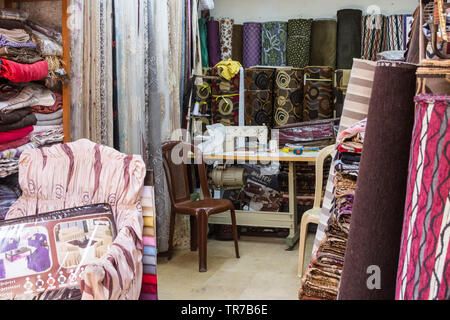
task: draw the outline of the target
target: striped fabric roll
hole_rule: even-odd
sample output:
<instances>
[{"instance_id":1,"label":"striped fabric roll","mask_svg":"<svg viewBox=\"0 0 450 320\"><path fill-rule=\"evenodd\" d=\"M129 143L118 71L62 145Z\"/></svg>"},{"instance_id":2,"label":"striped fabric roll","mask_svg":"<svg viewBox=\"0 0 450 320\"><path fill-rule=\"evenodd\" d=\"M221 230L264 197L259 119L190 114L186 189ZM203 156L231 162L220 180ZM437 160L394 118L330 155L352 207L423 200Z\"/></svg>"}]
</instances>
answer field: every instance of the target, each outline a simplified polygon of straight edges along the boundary
<instances>
[{"instance_id":1,"label":"striped fabric roll","mask_svg":"<svg viewBox=\"0 0 450 320\"><path fill-rule=\"evenodd\" d=\"M450 137L449 133L450 117L450 96L426 95L419 95L416 99L418 107L411 148L409 173L405 211L399 264L397 278L396 299L403 300L448 300L450 296L450 253L449 249L450 241L450 181L449 177L450 165Z\"/></svg>"},{"instance_id":2,"label":"striped fabric roll","mask_svg":"<svg viewBox=\"0 0 450 320\"><path fill-rule=\"evenodd\" d=\"M362 21L362 59L371 60L375 61L378 53L384 51L385 47L385 18L382 14L373 15L363 16Z\"/></svg>"},{"instance_id":3,"label":"striped fabric roll","mask_svg":"<svg viewBox=\"0 0 450 320\"><path fill-rule=\"evenodd\" d=\"M386 45L385 49L389 51L396 50L405 50L404 37L403 33L404 31L404 15L392 15L385 18L386 22L385 25Z\"/></svg>"},{"instance_id":4,"label":"striped fabric roll","mask_svg":"<svg viewBox=\"0 0 450 320\"><path fill-rule=\"evenodd\" d=\"M366 118L368 114L368 110L372 91L372 87L375 73L376 62L358 59L354 59L353 67L349 83L340 125L339 132L343 131L355 123ZM332 207L334 188L334 175L330 172L321 214L313 249L313 256L324 237L330 215L330 211Z\"/></svg>"}]
</instances>

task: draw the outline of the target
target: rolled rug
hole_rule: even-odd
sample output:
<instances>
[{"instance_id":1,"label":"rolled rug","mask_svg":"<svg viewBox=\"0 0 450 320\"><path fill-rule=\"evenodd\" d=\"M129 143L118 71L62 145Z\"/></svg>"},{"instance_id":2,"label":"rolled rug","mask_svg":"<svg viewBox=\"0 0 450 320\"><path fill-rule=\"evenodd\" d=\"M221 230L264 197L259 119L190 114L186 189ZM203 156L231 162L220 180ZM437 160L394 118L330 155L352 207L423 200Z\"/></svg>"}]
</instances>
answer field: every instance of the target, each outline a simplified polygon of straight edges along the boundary
<instances>
[{"instance_id":1,"label":"rolled rug","mask_svg":"<svg viewBox=\"0 0 450 320\"><path fill-rule=\"evenodd\" d=\"M208 40L208 44L209 64L210 66L214 66L221 61L221 50L219 32L219 27L220 25L218 21L211 20L207 22L207 27L208 32L207 34Z\"/></svg>"},{"instance_id":2,"label":"rolled rug","mask_svg":"<svg viewBox=\"0 0 450 320\"><path fill-rule=\"evenodd\" d=\"M271 91L273 89L275 69L269 68L250 68L245 70L245 90L267 90Z\"/></svg>"},{"instance_id":3,"label":"rolled rug","mask_svg":"<svg viewBox=\"0 0 450 320\"><path fill-rule=\"evenodd\" d=\"M270 22L262 23L262 29L261 33L262 37L262 54L261 52L262 59L261 64L271 66L286 66L287 60L286 54L287 32L287 22L277 22Z\"/></svg>"},{"instance_id":4,"label":"rolled rug","mask_svg":"<svg viewBox=\"0 0 450 320\"><path fill-rule=\"evenodd\" d=\"M367 127L358 181L344 266L338 299L343 300L395 300L395 291L407 187L408 168L414 117L414 100L416 76L416 65L386 62L377 62L368 117ZM383 153L383 161L378 157Z\"/></svg>"},{"instance_id":5,"label":"rolled rug","mask_svg":"<svg viewBox=\"0 0 450 320\"><path fill-rule=\"evenodd\" d=\"M346 95L352 69L340 69L335 71L334 82L334 108L336 112L335 117L340 118L342 115Z\"/></svg>"},{"instance_id":6,"label":"rolled rug","mask_svg":"<svg viewBox=\"0 0 450 320\"><path fill-rule=\"evenodd\" d=\"M304 100L304 114L303 121L309 121L323 119L329 119L333 117L332 99L333 73L333 68L329 67L307 67L304 69L305 77Z\"/></svg>"},{"instance_id":7,"label":"rolled rug","mask_svg":"<svg viewBox=\"0 0 450 320\"><path fill-rule=\"evenodd\" d=\"M243 65L244 69L261 64L261 31L262 27L261 23L251 22L247 22L249 23L244 23L243 38Z\"/></svg>"},{"instance_id":8,"label":"rolled rug","mask_svg":"<svg viewBox=\"0 0 450 320\"><path fill-rule=\"evenodd\" d=\"M248 126L265 126L272 127L273 107L273 96L271 90L245 90L245 124Z\"/></svg>"},{"instance_id":9,"label":"rolled rug","mask_svg":"<svg viewBox=\"0 0 450 320\"><path fill-rule=\"evenodd\" d=\"M385 47L385 17L380 14L375 15L369 15L362 17L362 50L361 54L363 59L375 61L378 53L384 51Z\"/></svg>"},{"instance_id":10,"label":"rolled rug","mask_svg":"<svg viewBox=\"0 0 450 320\"><path fill-rule=\"evenodd\" d=\"M361 45L362 31L361 27L362 15L362 10L346 9L337 12L337 69L352 69L353 59L361 57Z\"/></svg>"},{"instance_id":11,"label":"rolled rug","mask_svg":"<svg viewBox=\"0 0 450 320\"><path fill-rule=\"evenodd\" d=\"M28 114L28 115L16 122L8 124L0 124L0 133L2 132L6 132L20 129L31 126L34 126L37 122L36 116L33 114Z\"/></svg>"},{"instance_id":12,"label":"rolled rug","mask_svg":"<svg viewBox=\"0 0 450 320\"><path fill-rule=\"evenodd\" d=\"M233 25L232 44L232 49L233 47L232 54L232 60L237 61L243 64L243 25L239 25L235 24Z\"/></svg>"},{"instance_id":13,"label":"rolled rug","mask_svg":"<svg viewBox=\"0 0 450 320\"><path fill-rule=\"evenodd\" d=\"M312 25L312 19L292 19L288 21L288 31L287 54L287 65L293 67L299 68L303 68L310 64L309 62L310 58L311 33Z\"/></svg>"},{"instance_id":14,"label":"rolled rug","mask_svg":"<svg viewBox=\"0 0 450 320\"><path fill-rule=\"evenodd\" d=\"M450 264L450 256L448 252L450 241L449 229L450 217L450 200L448 196L450 191L450 181L449 177L450 165L450 137L449 133L450 117L450 96L430 95L424 94L415 98L418 108L414 127L410 157L409 174L399 264L397 276L396 299L401 300L448 300L450 290L448 268Z\"/></svg>"},{"instance_id":15,"label":"rolled rug","mask_svg":"<svg viewBox=\"0 0 450 320\"><path fill-rule=\"evenodd\" d=\"M209 67L208 43L207 26L207 20L206 18L202 18L200 19L199 20L199 29L201 46L202 66L206 68Z\"/></svg>"},{"instance_id":16,"label":"rolled rug","mask_svg":"<svg viewBox=\"0 0 450 320\"><path fill-rule=\"evenodd\" d=\"M386 40L385 49L388 51L397 51L405 50L404 41L404 34L403 36L404 28L404 19L405 19L404 15L392 15L385 18L385 30Z\"/></svg>"},{"instance_id":17,"label":"rolled rug","mask_svg":"<svg viewBox=\"0 0 450 320\"><path fill-rule=\"evenodd\" d=\"M48 73L48 64L46 60L42 61L31 64L26 65L17 63L6 59L1 59L1 63L0 76L9 80L13 82L28 82L41 80L47 77Z\"/></svg>"},{"instance_id":18,"label":"rolled rug","mask_svg":"<svg viewBox=\"0 0 450 320\"><path fill-rule=\"evenodd\" d=\"M351 73L348 89L341 118L339 132L342 132L357 122L367 118L372 91L373 83L375 72L376 62L358 59L354 59L353 66ZM320 217L313 249L313 256L324 237L324 233L331 215L330 211L332 207L334 179L334 173L331 169L328 180Z\"/></svg>"},{"instance_id":19,"label":"rolled rug","mask_svg":"<svg viewBox=\"0 0 450 320\"><path fill-rule=\"evenodd\" d=\"M219 24L220 22L220 34L221 56L221 60L223 61L227 61L227 60L232 58L232 32L234 23L234 19L228 18L221 18Z\"/></svg>"},{"instance_id":20,"label":"rolled rug","mask_svg":"<svg viewBox=\"0 0 450 320\"><path fill-rule=\"evenodd\" d=\"M310 64L314 66L329 66L335 69L336 65L337 37L337 24L336 20L326 19L319 20L315 20L312 22L311 45L311 49Z\"/></svg>"},{"instance_id":21,"label":"rolled rug","mask_svg":"<svg viewBox=\"0 0 450 320\"><path fill-rule=\"evenodd\" d=\"M282 126L288 124L298 123L303 121L303 93L302 89L280 88L276 88L274 94L274 126Z\"/></svg>"}]
</instances>

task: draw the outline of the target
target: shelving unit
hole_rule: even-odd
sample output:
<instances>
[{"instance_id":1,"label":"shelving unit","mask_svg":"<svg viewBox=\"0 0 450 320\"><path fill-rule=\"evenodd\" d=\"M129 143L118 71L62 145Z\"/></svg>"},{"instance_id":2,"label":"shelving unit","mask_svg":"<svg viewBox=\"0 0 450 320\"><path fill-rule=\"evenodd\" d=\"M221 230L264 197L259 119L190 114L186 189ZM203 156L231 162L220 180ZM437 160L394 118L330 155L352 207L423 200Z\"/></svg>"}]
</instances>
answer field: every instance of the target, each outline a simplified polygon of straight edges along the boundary
<instances>
[{"instance_id":1,"label":"shelving unit","mask_svg":"<svg viewBox=\"0 0 450 320\"><path fill-rule=\"evenodd\" d=\"M63 49L63 60L64 68L70 78L70 31L68 23L69 15L68 9L69 7L69 0L59 0L62 1L62 27ZM70 108L71 104L70 85L63 85L63 119L64 141L66 143L71 141L71 117L70 119L71 112ZM57 0L4 0L5 8L13 8L14 3L26 2L59 1Z\"/></svg>"}]
</instances>

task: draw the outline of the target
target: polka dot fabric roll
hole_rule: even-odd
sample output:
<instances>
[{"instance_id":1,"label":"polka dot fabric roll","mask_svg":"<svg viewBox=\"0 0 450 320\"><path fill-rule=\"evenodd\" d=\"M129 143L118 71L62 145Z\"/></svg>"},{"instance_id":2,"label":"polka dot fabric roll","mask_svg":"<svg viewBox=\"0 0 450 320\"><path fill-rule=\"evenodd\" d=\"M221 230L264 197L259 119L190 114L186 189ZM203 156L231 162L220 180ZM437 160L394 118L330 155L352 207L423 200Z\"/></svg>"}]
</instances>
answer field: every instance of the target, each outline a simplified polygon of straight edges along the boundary
<instances>
[{"instance_id":1,"label":"polka dot fabric roll","mask_svg":"<svg viewBox=\"0 0 450 320\"><path fill-rule=\"evenodd\" d=\"M287 54L287 65L293 67L299 68L303 68L309 65L310 55L311 38L312 24L313 19L292 19L288 21L288 31Z\"/></svg>"}]
</instances>

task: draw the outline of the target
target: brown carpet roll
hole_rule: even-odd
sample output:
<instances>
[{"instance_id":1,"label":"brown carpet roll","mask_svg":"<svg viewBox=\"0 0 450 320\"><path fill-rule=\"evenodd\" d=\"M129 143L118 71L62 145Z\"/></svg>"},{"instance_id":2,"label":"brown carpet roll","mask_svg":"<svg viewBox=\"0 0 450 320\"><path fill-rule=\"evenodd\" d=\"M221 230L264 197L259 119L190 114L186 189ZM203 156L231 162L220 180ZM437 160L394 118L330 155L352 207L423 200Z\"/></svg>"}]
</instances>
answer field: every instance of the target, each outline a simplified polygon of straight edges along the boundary
<instances>
[{"instance_id":1,"label":"brown carpet roll","mask_svg":"<svg viewBox=\"0 0 450 320\"><path fill-rule=\"evenodd\" d=\"M288 89L303 89L303 75L304 77L303 69L297 68L280 68L276 70L275 77L275 85L274 83L275 88Z\"/></svg>"},{"instance_id":2,"label":"brown carpet roll","mask_svg":"<svg viewBox=\"0 0 450 320\"><path fill-rule=\"evenodd\" d=\"M337 24L336 20L324 19L322 20L314 20L312 24L311 45L311 49L310 64L314 66L329 66L335 69L336 65L337 35Z\"/></svg>"},{"instance_id":3,"label":"brown carpet roll","mask_svg":"<svg viewBox=\"0 0 450 320\"><path fill-rule=\"evenodd\" d=\"M273 90L273 83L274 73L275 69L265 68L250 68L245 70L245 90L269 90L269 91Z\"/></svg>"},{"instance_id":4,"label":"brown carpet roll","mask_svg":"<svg viewBox=\"0 0 450 320\"><path fill-rule=\"evenodd\" d=\"M235 24L234 26L233 24L232 45L232 49L233 47L232 54L232 60L240 62L242 65L243 61L243 25L239 25Z\"/></svg>"},{"instance_id":5,"label":"brown carpet roll","mask_svg":"<svg viewBox=\"0 0 450 320\"><path fill-rule=\"evenodd\" d=\"M273 96L271 90L245 90L245 124L248 126L264 126L272 127L273 107Z\"/></svg>"},{"instance_id":6,"label":"brown carpet roll","mask_svg":"<svg viewBox=\"0 0 450 320\"><path fill-rule=\"evenodd\" d=\"M414 101L416 74L416 67L410 64L378 62L376 70L369 110L364 149L361 161L345 261L338 299L343 300L395 300L395 292L405 201L411 139L414 119ZM368 284L373 273L369 268L374 266L380 269L381 289L369 290Z\"/></svg>"},{"instance_id":7,"label":"brown carpet roll","mask_svg":"<svg viewBox=\"0 0 450 320\"><path fill-rule=\"evenodd\" d=\"M300 122L303 120L303 93L301 89L288 89L278 88L275 90L274 101L274 126L282 126L288 124L292 124Z\"/></svg>"},{"instance_id":8,"label":"brown carpet roll","mask_svg":"<svg viewBox=\"0 0 450 320\"><path fill-rule=\"evenodd\" d=\"M310 121L322 119L329 119L333 117L332 99L333 75L333 68L329 67L306 67L304 70L305 76L304 99L304 116L303 121Z\"/></svg>"}]
</instances>

